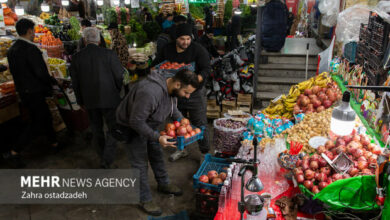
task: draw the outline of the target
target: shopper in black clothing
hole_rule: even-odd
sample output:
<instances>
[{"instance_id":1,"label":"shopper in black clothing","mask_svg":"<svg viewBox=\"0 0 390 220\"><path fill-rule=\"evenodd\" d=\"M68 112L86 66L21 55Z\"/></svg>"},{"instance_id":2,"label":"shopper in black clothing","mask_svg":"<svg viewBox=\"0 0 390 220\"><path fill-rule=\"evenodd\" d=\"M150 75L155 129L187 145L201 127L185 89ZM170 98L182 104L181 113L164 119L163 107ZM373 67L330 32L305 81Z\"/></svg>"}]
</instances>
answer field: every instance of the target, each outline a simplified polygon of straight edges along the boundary
<instances>
[{"instance_id":1,"label":"shopper in black clothing","mask_svg":"<svg viewBox=\"0 0 390 220\"><path fill-rule=\"evenodd\" d=\"M199 43L209 52L210 58L215 58L220 56L220 55L214 45L212 41L214 35L213 33L213 29L211 28L207 29L206 28L205 34L199 39Z\"/></svg>"},{"instance_id":2,"label":"shopper in black clothing","mask_svg":"<svg viewBox=\"0 0 390 220\"><path fill-rule=\"evenodd\" d=\"M41 50L33 43L34 35L34 22L28 19L22 18L16 24L16 30L19 36L18 40L10 48L7 55L9 66L15 85L23 106L28 110L29 116L31 121L23 132L22 132L17 141L16 146L11 153L14 156L26 145L30 142L33 136L42 134L42 132L46 135L50 143L51 147L59 149L55 131L53 130L52 118L49 108L46 102L46 98L52 95L52 86L54 83L54 79L50 76L45 62L43 58Z\"/></svg>"},{"instance_id":3,"label":"shopper in black clothing","mask_svg":"<svg viewBox=\"0 0 390 220\"><path fill-rule=\"evenodd\" d=\"M230 45L230 49L232 50L236 49L239 46L238 35L242 34L241 33L241 16L240 14L236 14L236 11L234 11L231 20L231 26L230 30L231 32Z\"/></svg>"},{"instance_id":4,"label":"shopper in black clothing","mask_svg":"<svg viewBox=\"0 0 390 220\"><path fill-rule=\"evenodd\" d=\"M143 9L143 14L142 12L143 16L143 20L141 21L146 22L151 22L153 19L152 14L149 12L147 7L146 7L144 8Z\"/></svg>"},{"instance_id":5,"label":"shopper in black clothing","mask_svg":"<svg viewBox=\"0 0 390 220\"><path fill-rule=\"evenodd\" d=\"M163 48L161 52L157 54L156 58L151 65L153 66L167 60L171 62L185 63L189 64L190 63L195 62L195 73L197 73L199 80L201 84L197 91L193 93L189 99L179 99L178 105L179 109L185 117L189 113L189 118L193 125L197 127L204 126L206 129L204 133L204 139L198 142L200 150L203 154L203 155L209 151L209 145L207 125L206 106L206 91L204 87L205 80L209 77L211 70L209 55L205 48L196 42L192 42L192 26L188 24L181 24L176 27L176 41L168 44ZM169 160L174 161L180 158L188 155L188 152L184 151L178 151L172 155Z\"/></svg>"},{"instance_id":6,"label":"shopper in black clothing","mask_svg":"<svg viewBox=\"0 0 390 220\"><path fill-rule=\"evenodd\" d=\"M81 30L83 31L85 28L90 27L92 26L91 22L87 19L83 19L80 24L81 24ZM86 47L86 45L83 37L81 37L78 43L77 51L79 51L84 48ZM100 32L100 42L99 46L105 48L106 48L106 44L104 38Z\"/></svg>"}]
</instances>

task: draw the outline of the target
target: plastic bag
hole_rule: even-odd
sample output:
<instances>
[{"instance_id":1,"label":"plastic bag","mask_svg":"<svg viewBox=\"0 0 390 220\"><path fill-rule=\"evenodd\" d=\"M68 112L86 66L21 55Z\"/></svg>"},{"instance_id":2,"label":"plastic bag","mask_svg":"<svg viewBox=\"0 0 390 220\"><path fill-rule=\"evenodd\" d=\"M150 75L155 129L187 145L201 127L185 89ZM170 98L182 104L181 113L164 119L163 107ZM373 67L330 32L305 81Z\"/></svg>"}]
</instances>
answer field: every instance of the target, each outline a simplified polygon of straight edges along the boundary
<instances>
[{"instance_id":1,"label":"plastic bag","mask_svg":"<svg viewBox=\"0 0 390 220\"><path fill-rule=\"evenodd\" d=\"M332 183L326 187L314 196L313 199L318 199L325 203L329 206L331 210L340 210L349 209L360 210L364 211L377 209L379 208L375 201L376 193L376 187L375 176L357 176L346 179L338 180ZM310 191L301 184L299 186L302 192L306 194L313 195Z\"/></svg>"},{"instance_id":2,"label":"plastic bag","mask_svg":"<svg viewBox=\"0 0 390 220\"><path fill-rule=\"evenodd\" d=\"M325 72L329 72L331 60L332 60L333 51L333 47L335 38L333 36L333 38L330 45L327 49L320 53L319 54L320 58L320 62L318 71L316 71L320 73Z\"/></svg>"},{"instance_id":3,"label":"plastic bag","mask_svg":"<svg viewBox=\"0 0 390 220\"><path fill-rule=\"evenodd\" d=\"M322 24L328 27L332 27L336 25L337 21L337 18L339 11L340 0L321 0L318 7L321 13L322 14L323 14L322 20Z\"/></svg>"},{"instance_id":4,"label":"plastic bag","mask_svg":"<svg viewBox=\"0 0 390 220\"><path fill-rule=\"evenodd\" d=\"M340 42L347 43L352 41L359 42L360 24L362 23L367 24L368 22L370 11L371 9L366 5L355 5L345 10L338 15L337 22L336 31L337 41Z\"/></svg>"},{"instance_id":5,"label":"plastic bag","mask_svg":"<svg viewBox=\"0 0 390 220\"><path fill-rule=\"evenodd\" d=\"M390 1L380 1L373 10L382 18L388 22L390 23L390 15L387 13L390 13Z\"/></svg>"},{"instance_id":6,"label":"plastic bag","mask_svg":"<svg viewBox=\"0 0 390 220\"><path fill-rule=\"evenodd\" d=\"M241 145L242 133L247 129L244 123L225 118L220 119L216 119L213 124L214 126L214 134L213 141L215 148L215 150L220 152L236 154L238 151Z\"/></svg>"}]
</instances>

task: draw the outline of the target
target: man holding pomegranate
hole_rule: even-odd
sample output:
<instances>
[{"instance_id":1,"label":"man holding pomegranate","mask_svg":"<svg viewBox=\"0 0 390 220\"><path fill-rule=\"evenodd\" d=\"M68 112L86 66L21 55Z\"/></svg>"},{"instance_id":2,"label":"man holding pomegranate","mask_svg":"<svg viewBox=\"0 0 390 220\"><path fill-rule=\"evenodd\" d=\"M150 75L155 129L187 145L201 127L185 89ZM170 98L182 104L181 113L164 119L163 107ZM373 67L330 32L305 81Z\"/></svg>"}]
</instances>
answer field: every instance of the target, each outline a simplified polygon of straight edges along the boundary
<instances>
[{"instance_id":1,"label":"man holding pomegranate","mask_svg":"<svg viewBox=\"0 0 390 220\"><path fill-rule=\"evenodd\" d=\"M160 135L158 131L159 127L164 124L167 118L170 117L177 122L184 117L177 108L177 98L188 98L199 86L198 76L191 71L185 69L178 72L172 77L167 78L156 71L151 72L146 78L138 82L131 87L129 92L119 106L116 113L118 123L126 127L127 139L129 153L130 163L132 167L140 170L140 207L149 214L157 216L162 214L161 208L152 201L152 196L148 181L148 162L150 162L156 180L158 184L158 191L164 193L178 196L182 194L181 188L169 183L168 174L165 168L163 152L161 147L175 147L176 142L170 142L171 137L164 134Z\"/></svg>"},{"instance_id":2,"label":"man holding pomegranate","mask_svg":"<svg viewBox=\"0 0 390 220\"><path fill-rule=\"evenodd\" d=\"M199 88L193 93L189 99L181 98L179 99L178 106L179 109L186 117L189 113L189 118L192 124L197 127L203 126L206 128L204 132L204 138L198 142L202 157L209 151L209 147L207 123L206 106L207 101L206 92L204 85L211 71L210 57L206 49L198 43L192 41L192 26L189 24L181 24L176 26L176 41L165 45L157 55L155 60L153 61L152 66L167 60L167 61L188 64L195 63L195 71L199 80L200 84ZM184 150L182 151L177 151L169 157L170 161L174 161L188 155L188 151Z\"/></svg>"}]
</instances>

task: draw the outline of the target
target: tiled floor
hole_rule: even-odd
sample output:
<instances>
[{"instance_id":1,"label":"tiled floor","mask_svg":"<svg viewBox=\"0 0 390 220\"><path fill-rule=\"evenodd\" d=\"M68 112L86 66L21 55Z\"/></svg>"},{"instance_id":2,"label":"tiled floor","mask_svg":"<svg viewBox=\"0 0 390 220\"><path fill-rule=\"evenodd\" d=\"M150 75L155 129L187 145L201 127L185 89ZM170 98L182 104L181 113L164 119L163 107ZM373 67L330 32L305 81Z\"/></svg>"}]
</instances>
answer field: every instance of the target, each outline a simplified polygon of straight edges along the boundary
<instances>
[{"instance_id":1,"label":"tiled floor","mask_svg":"<svg viewBox=\"0 0 390 220\"><path fill-rule=\"evenodd\" d=\"M2 205L0 208L0 220L146 220L148 216L135 205ZM173 201L169 196L158 193L156 189L157 185L152 172L149 168L149 177L153 195L157 202L163 209L163 216L170 215L185 210L190 213L195 209L195 195L192 182L192 177L199 167L199 162L200 154L196 143L188 148L190 153L189 157L173 163L166 160L175 149L164 149L166 164L171 182L180 186L184 190L184 195L179 197L175 197ZM45 147L36 146L28 148L23 154L28 168L34 169L53 168L81 169L96 168L100 167L98 157L93 148L90 144L86 143L79 134L74 138L66 138L74 142L58 154L48 154ZM123 144L120 144L117 156L116 164L120 168L126 168L130 167L128 161L126 152ZM2 163L0 168L6 168L6 164Z\"/></svg>"}]
</instances>

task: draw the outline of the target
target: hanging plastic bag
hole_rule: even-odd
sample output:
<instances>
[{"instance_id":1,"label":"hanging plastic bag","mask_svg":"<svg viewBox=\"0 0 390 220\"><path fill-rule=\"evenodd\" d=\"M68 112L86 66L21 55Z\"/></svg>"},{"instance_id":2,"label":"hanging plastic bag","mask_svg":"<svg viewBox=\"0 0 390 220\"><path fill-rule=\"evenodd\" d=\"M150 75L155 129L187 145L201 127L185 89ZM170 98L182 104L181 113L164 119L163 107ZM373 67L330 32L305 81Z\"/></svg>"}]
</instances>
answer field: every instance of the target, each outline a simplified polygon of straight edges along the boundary
<instances>
[{"instance_id":1,"label":"hanging plastic bag","mask_svg":"<svg viewBox=\"0 0 390 220\"><path fill-rule=\"evenodd\" d=\"M320 58L320 62L318 71L316 72L320 73L325 72L329 72L331 60L332 60L333 48L334 43L335 39L334 36L333 38L330 45L327 49L320 53L319 54Z\"/></svg>"},{"instance_id":2,"label":"hanging plastic bag","mask_svg":"<svg viewBox=\"0 0 390 220\"><path fill-rule=\"evenodd\" d=\"M382 18L385 20L389 23L390 23L390 15L387 13L390 13L390 1L380 1L373 10L374 11Z\"/></svg>"},{"instance_id":3,"label":"hanging plastic bag","mask_svg":"<svg viewBox=\"0 0 390 220\"><path fill-rule=\"evenodd\" d=\"M366 5L355 5L350 7L339 14L337 19L336 34L338 43L339 42L347 43L352 41L359 42L360 24L362 23L367 24L368 22L370 11L370 7Z\"/></svg>"},{"instance_id":4,"label":"hanging plastic bag","mask_svg":"<svg viewBox=\"0 0 390 220\"><path fill-rule=\"evenodd\" d=\"M213 127L214 125L214 134L213 141L215 148L215 150L220 152L236 154L238 151L241 145L242 134L247 129L244 123L225 118L220 119L214 120Z\"/></svg>"},{"instance_id":5,"label":"hanging plastic bag","mask_svg":"<svg viewBox=\"0 0 390 220\"><path fill-rule=\"evenodd\" d=\"M319 4L319 9L321 13L323 16L321 21L324 26L331 27L335 26L337 22L337 18L339 11L340 0L321 0L321 1Z\"/></svg>"}]
</instances>

